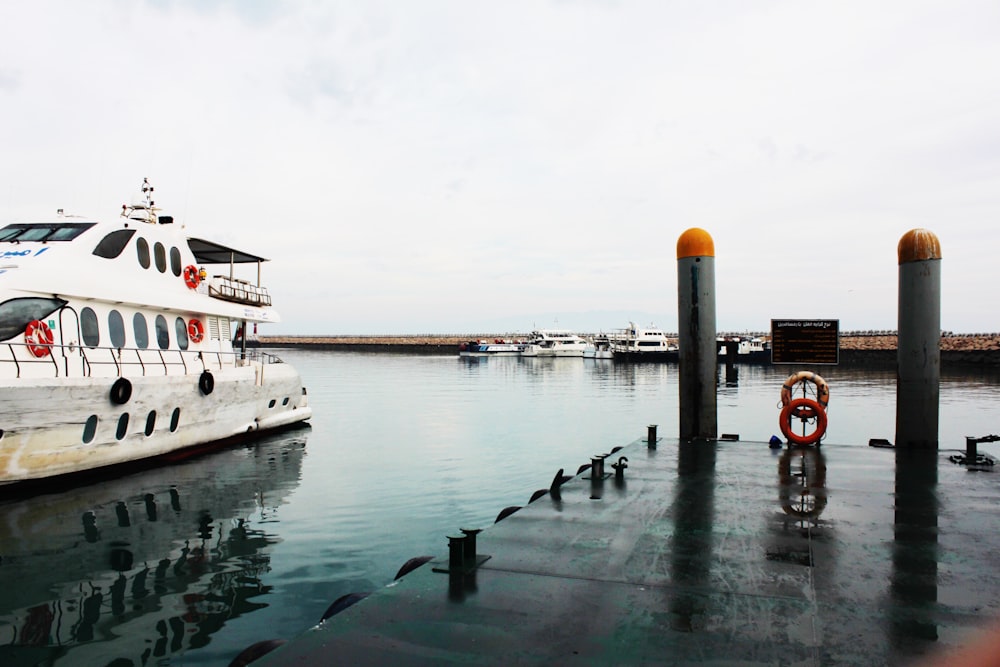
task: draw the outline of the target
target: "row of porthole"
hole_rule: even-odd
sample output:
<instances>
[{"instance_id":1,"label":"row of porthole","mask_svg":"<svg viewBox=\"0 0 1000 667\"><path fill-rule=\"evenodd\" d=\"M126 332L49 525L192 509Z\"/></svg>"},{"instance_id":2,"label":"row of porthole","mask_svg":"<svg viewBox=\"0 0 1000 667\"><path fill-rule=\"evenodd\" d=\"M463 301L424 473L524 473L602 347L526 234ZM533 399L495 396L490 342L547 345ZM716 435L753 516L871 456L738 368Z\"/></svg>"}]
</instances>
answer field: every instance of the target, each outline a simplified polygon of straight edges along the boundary
<instances>
[{"instance_id":1,"label":"row of porthole","mask_svg":"<svg viewBox=\"0 0 1000 667\"><path fill-rule=\"evenodd\" d=\"M139 264L145 269L149 269L151 264L150 259L150 254L148 242L144 238L139 237L136 242L136 247ZM153 256L157 270L161 273L165 273L167 269L166 249L161 242L155 242L153 248ZM170 266L172 273L176 276L181 276L181 254L178 248L170 247Z\"/></svg>"},{"instance_id":2,"label":"row of porthole","mask_svg":"<svg viewBox=\"0 0 1000 667\"><path fill-rule=\"evenodd\" d=\"M80 321L83 344L94 349L100 345L100 332L99 319L95 311L89 307L84 307L80 312ZM108 315L108 331L112 347L120 348L125 347L126 340L124 320L120 312L112 309ZM149 334L146 316L140 312L136 312L133 317L133 334L136 348L145 349L149 346ZM170 343L169 325L164 315L157 315L154 322L154 330L157 344L160 349L169 349ZM187 350L189 345L187 329L188 325L184 318L178 317L174 321L175 337L180 350Z\"/></svg>"},{"instance_id":3,"label":"row of porthole","mask_svg":"<svg viewBox=\"0 0 1000 667\"><path fill-rule=\"evenodd\" d=\"M99 420L98 415L91 415L84 424L82 440L84 444L90 444L95 439ZM120 415L116 430L116 440L123 440L128 433L130 416L127 412ZM147 415L144 433L147 437L152 435L155 429L157 414L153 409ZM180 414L180 407L173 409L171 415L169 429L171 433L176 432L179 424Z\"/></svg>"}]
</instances>

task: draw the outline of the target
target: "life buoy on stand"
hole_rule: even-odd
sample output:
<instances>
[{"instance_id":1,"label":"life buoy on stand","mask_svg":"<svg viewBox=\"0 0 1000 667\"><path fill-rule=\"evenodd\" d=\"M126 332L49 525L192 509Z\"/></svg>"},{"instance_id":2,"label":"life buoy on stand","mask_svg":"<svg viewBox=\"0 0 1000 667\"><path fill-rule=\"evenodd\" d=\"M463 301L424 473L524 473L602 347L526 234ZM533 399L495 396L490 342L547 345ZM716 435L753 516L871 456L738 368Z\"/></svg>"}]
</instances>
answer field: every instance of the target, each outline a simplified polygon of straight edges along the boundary
<instances>
[{"instance_id":1,"label":"life buoy on stand","mask_svg":"<svg viewBox=\"0 0 1000 667\"><path fill-rule=\"evenodd\" d=\"M192 318L188 323L188 338L194 343L198 343L202 341L204 337L204 328L200 320Z\"/></svg>"},{"instance_id":2,"label":"life buoy on stand","mask_svg":"<svg viewBox=\"0 0 1000 667\"><path fill-rule=\"evenodd\" d=\"M183 275L184 281L187 287L195 290L200 282L201 276L198 268L193 265L189 265L184 268Z\"/></svg>"},{"instance_id":3,"label":"life buoy on stand","mask_svg":"<svg viewBox=\"0 0 1000 667\"><path fill-rule=\"evenodd\" d=\"M779 425L783 434L790 443L801 446L818 444L825 434L828 420L826 413L830 395L829 386L823 378L811 371L801 371L791 375L781 387L781 412L779 418ZM816 388L816 399L802 398L792 399L792 393L796 385L805 382L812 382ZM791 428L791 421L794 417L804 423L812 420L816 420L816 429L810 434L795 434Z\"/></svg>"},{"instance_id":4,"label":"life buoy on stand","mask_svg":"<svg viewBox=\"0 0 1000 667\"><path fill-rule=\"evenodd\" d=\"M53 333L50 328L44 321L37 320L33 320L27 324L24 335L26 344L29 352L35 357L40 358L49 355L51 347L54 341Z\"/></svg>"}]
</instances>

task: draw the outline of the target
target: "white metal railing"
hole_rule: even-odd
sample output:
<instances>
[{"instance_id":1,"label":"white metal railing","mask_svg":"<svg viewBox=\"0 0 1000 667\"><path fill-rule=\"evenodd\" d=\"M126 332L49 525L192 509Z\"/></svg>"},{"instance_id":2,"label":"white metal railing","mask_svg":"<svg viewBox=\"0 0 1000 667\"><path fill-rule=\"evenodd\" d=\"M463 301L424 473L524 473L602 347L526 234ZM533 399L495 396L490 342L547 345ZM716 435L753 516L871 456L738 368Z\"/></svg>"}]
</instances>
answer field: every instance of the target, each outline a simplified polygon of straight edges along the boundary
<instances>
[{"instance_id":1,"label":"white metal railing","mask_svg":"<svg viewBox=\"0 0 1000 667\"><path fill-rule=\"evenodd\" d=\"M0 378L49 377L110 377L136 375L180 375L197 374L204 370L245 366L255 363L264 364L283 363L279 357L256 348L231 351L166 350L133 348L91 347L76 345L45 345L49 353L39 358L29 353L27 343L0 343Z\"/></svg>"}]
</instances>

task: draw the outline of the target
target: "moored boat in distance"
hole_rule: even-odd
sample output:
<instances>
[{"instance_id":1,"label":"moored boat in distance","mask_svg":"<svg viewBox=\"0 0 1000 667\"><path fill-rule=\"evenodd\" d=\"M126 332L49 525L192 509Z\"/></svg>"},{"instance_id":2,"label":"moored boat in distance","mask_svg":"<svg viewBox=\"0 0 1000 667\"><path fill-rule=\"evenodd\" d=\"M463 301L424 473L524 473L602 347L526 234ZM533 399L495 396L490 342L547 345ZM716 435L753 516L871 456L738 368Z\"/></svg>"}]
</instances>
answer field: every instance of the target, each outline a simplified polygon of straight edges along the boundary
<instances>
[{"instance_id":1,"label":"moored boat in distance","mask_svg":"<svg viewBox=\"0 0 1000 667\"><path fill-rule=\"evenodd\" d=\"M614 357L611 338L606 334L600 333L592 337L592 339L584 349L583 357L591 359L612 359Z\"/></svg>"},{"instance_id":2,"label":"moored boat in distance","mask_svg":"<svg viewBox=\"0 0 1000 667\"><path fill-rule=\"evenodd\" d=\"M588 345L587 340L567 330L557 329L540 329L532 332L531 338L521 353L522 356L539 357L584 357L584 351Z\"/></svg>"},{"instance_id":3,"label":"moored boat in distance","mask_svg":"<svg viewBox=\"0 0 1000 667\"><path fill-rule=\"evenodd\" d=\"M527 345L526 343L519 341L514 341L498 338L492 341L480 340L463 342L459 344L459 356L520 356Z\"/></svg>"},{"instance_id":4,"label":"moored boat in distance","mask_svg":"<svg viewBox=\"0 0 1000 667\"><path fill-rule=\"evenodd\" d=\"M652 325L648 327L638 327L634 322L630 322L628 327L612 341L613 358L628 361L678 361L678 347L668 339L664 332Z\"/></svg>"},{"instance_id":5,"label":"moored boat in distance","mask_svg":"<svg viewBox=\"0 0 1000 667\"><path fill-rule=\"evenodd\" d=\"M298 423L312 417L299 372L273 355L246 346L248 324L279 322L268 292L259 282L261 257L192 236L154 206L151 186L144 180L141 195L112 221L59 214L49 221L9 224L0 230L0 448L0 485L38 480L155 458L174 458L237 436ZM235 277L236 267L248 265L257 269L253 280ZM206 267L220 267L210 277Z\"/></svg>"},{"instance_id":6,"label":"moored boat in distance","mask_svg":"<svg viewBox=\"0 0 1000 667\"><path fill-rule=\"evenodd\" d=\"M756 336L733 336L729 337L717 337L717 344L719 361L731 361L742 363L770 363L771 355L770 342ZM731 350L735 350L735 358L731 360L727 357Z\"/></svg>"}]
</instances>

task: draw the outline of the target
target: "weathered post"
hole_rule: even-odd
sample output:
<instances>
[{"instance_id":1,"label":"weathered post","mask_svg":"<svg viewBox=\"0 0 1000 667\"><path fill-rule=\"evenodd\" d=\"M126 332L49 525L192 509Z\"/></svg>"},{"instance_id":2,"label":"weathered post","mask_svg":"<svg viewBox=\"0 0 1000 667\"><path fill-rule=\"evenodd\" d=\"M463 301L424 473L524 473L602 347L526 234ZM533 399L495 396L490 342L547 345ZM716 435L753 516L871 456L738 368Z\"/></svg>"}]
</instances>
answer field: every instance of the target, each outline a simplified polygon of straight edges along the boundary
<instances>
[{"instance_id":1,"label":"weathered post","mask_svg":"<svg viewBox=\"0 0 1000 667\"><path fill-rule=\"evenodd\" d=\"M895 447L913 449L938 449L940 364L940 280L941 250L938 238L927 229L915 229L904 234L898 245L899 281L898 312L896 434Z\"/></svg>"},{"instance_id":2,"label":"weathered post","mask_svg":"<svg viewBox=\"0 0 1000 667\"><path fill-rule=\"evenodd\" d=\"M717 371L718 355L716 347L716 304L715 300L714 243L708 232L699 228L692 228L685 231L677 241L679 334L679 436L681 440L702 439L715 439L717 435Z\"/></svg>"}]
</instances>

